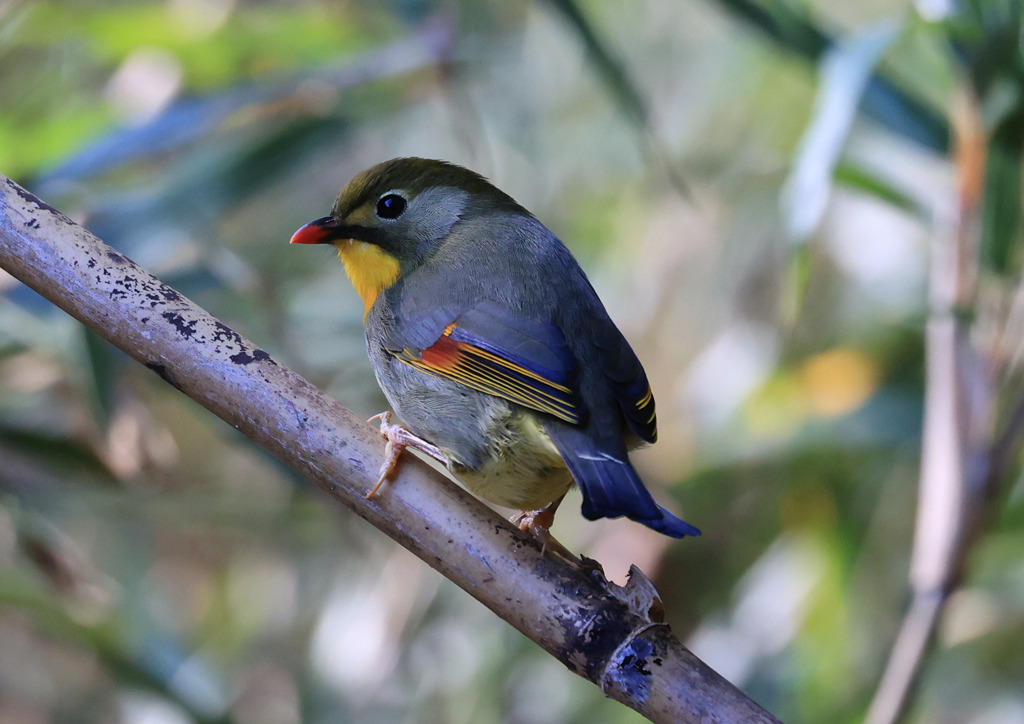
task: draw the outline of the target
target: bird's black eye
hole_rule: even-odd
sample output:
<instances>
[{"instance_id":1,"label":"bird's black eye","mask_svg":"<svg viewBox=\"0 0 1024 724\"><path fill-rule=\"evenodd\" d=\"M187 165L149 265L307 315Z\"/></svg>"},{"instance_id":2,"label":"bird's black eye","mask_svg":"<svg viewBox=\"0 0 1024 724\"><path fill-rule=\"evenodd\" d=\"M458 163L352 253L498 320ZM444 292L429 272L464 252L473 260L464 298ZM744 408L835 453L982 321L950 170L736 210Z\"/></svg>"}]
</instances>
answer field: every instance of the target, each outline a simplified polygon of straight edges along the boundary
<instances>
[{"instance_id":1,"label":"bird's black eye","mask_svg":"<svg viewBox=\"0 0 1024 724\"><path fill-rule=\"evenodd\" d=\"M400 195L394 193L390 193L381 197L378 201L376 207L376 215L383 219L394 219L401 215L405 210L407 206L406 200Z\"/></svg>"}]
</instances>

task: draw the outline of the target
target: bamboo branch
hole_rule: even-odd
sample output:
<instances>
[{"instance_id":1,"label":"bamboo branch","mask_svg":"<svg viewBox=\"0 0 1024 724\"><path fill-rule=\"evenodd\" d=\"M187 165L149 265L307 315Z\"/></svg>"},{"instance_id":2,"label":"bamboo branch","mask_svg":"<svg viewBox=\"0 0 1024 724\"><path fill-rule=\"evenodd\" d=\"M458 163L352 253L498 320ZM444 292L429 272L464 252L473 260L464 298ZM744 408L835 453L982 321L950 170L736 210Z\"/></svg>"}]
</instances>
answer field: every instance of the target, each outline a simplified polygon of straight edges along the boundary
<instances>
[{"instance_id":1,"label":"bamboo branch","mask_svg":"<svg viewBox=\"0 0 1024 724\"><path fill-rule=\"evenodd\" d=\"M0 266L221 418L442 573L575 672L598 685L604 693L657 722L748 722L763 724L778 721L687 650L660 619L657 592L635 567L625 589L607 582L597 565L583 570L541 553L538 544L446 478L411 456L405 456L399 474L382 493L367 501L363 495L374 482L383 451L382 442L366 423L215 318L13 182L0 175Z\"/></svg>"},{"instance_id":2,"label":"bamboo branch","mask_svg":"<svg viewBox=\"0 0 1024 724\"><path fill-rule=\"evenodd\" d=\"M962 98L955 118L956 164L959 173L958 206L954 229L934 247L929 282L931 313L926 329L926 391L918 507L910 576L911 600L866 718L867 724L895 724L906 714L949 598L963 580L968 555L989 520L1007 469L1020 442L1018 434L1024 419L1024 400L1020 401L1000 433L993 423L997 391L992 379L992 365L971 341L979 275L980 213L987 145L978 105L973 98Z\"/></svg>"}]
</instances>

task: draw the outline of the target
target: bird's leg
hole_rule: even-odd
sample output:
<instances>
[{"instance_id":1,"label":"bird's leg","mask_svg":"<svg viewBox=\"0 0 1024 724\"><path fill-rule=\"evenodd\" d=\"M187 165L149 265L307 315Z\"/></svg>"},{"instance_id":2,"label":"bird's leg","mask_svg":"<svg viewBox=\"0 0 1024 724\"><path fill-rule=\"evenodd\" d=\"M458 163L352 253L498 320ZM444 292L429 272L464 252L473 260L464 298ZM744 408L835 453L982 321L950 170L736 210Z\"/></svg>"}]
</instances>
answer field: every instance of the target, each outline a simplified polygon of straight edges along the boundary
<instances>
[{"instance_id":1,"label":"bird's leg","mask_svg":"<svg viewBox=\"0 0 1024 724\"><path fill-rule=\"evenodd\" d=\"M372 498L392 474L400 456L406 448L412 448L423 452L442 463L447 465L447 458L440 449L423 439L415 435L403 426L390 424L392 412L386 411L369 418L368 422L380 420L380 433L387 441L385 452L385 458L381 466L378 481L370 491L365 495L366 500Z\"/></svg>"},{"instance_id":2,"label":"bird's leg","mask_svg":"<svg viewBox=\"0 0 1024 724\"><path fill-rule=\"evenodd\" d=\"M528 533L542 543L541 554L550 551L577 566L581 566L581 561L550 534L550 528L553 524L555 512L566 495L564 494L543 509L534 511L523 511L512 516L511 521L522 531Z\"/></svg>"}]
</instances>

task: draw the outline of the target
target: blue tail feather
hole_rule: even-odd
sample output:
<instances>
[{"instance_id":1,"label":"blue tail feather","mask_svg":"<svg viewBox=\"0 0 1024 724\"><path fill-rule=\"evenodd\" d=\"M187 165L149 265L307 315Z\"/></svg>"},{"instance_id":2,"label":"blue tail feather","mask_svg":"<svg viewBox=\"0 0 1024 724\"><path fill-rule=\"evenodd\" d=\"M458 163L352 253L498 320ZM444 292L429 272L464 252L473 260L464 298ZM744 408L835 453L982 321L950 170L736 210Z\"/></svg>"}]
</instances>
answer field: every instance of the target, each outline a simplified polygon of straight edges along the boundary
<instances>
[{"instance_id":1,"label":"blue tail feather","mask_svg":"<svg viewBox=\"0 0 1024 724\"><path fill-rule=\"evenodd\" d=\"M644 486L642 481L623 451L621 458L607 453L594 450L588 439L578 431L563 430L549 432L563 459L583 493L582 515L589 519L626 517L664 534L676 538L700 535L700 531L658 505Z\"/></svg>"}]
</instances>

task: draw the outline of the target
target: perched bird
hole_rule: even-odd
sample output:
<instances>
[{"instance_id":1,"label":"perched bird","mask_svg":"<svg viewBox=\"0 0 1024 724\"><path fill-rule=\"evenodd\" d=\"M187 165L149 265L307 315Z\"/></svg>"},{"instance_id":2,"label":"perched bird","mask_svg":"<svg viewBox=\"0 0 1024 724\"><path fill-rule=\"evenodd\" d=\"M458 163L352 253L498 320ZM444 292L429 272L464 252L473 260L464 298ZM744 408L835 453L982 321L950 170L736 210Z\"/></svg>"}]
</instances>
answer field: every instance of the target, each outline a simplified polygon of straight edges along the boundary
<instances>
[{"instance_id":1,"label":"perched bird","mask_svg":"<svg viewBox=\"0 0 1024 724\"><path fill-rule=\"evenodd\" d=\"M657 505L628 459L627 450L656 439L655 404L646 375L636 355L608 315L580 266L559 239L528 211L476 173L445 161L401 157L380 164L355 177L340 193L329 215L304 225L290 238L293 244L333 244L365 308L364 320L368 354L382 391L407 428L389 424L390 413L382 413L381 431L389 442L376 491L388 477L404 447L420 449L443 463L472 493L497 504L523 511L520 527L545 532L559 503L575 479L583 494L582 514L589 519L624 516L672 537L700 535L697 529Z\"/></svg>"}]
</instances>

